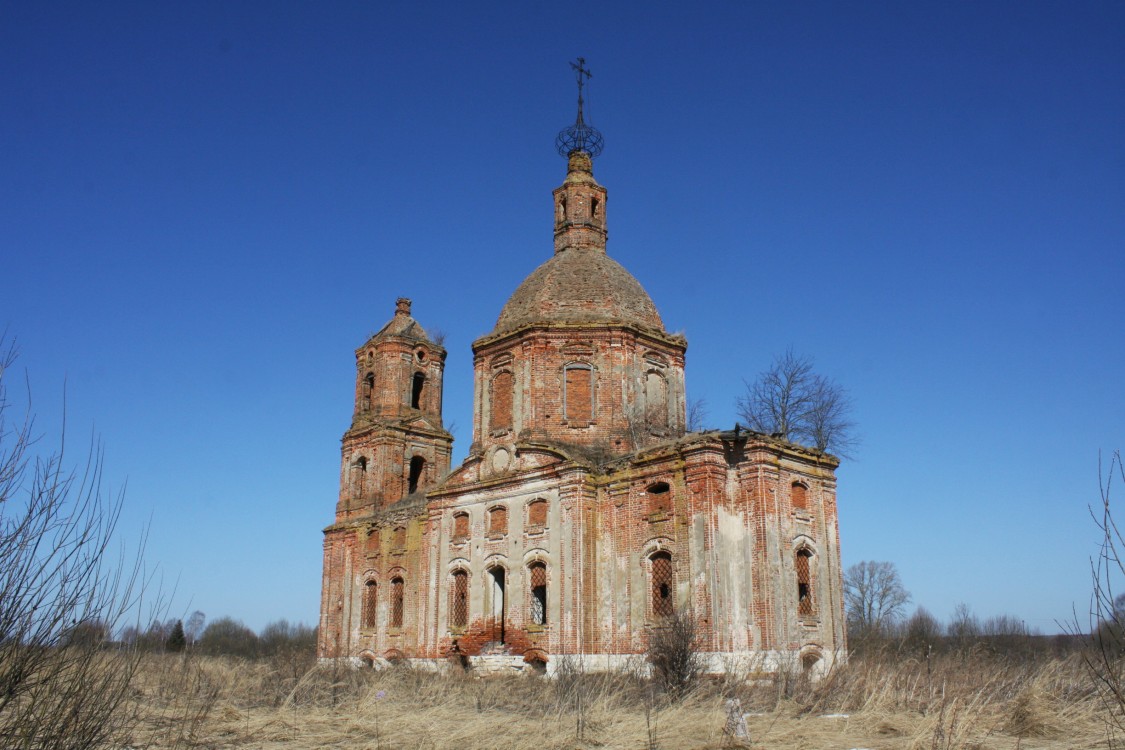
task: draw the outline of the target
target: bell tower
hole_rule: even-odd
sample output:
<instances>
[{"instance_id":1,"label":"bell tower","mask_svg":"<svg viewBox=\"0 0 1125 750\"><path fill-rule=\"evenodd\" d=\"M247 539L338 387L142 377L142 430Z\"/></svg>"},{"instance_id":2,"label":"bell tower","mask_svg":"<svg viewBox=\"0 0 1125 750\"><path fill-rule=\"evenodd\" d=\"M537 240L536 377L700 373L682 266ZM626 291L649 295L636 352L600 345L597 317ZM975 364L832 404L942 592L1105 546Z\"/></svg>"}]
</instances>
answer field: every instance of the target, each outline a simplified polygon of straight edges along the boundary
<instances>
[{"instance_id":1,"label":"bell tower","mask_svg":"<svg viewBox=\"0 0 1125 750\"><path fill-rule=\"evenodd\" d=\"M449 471L452 437L442 426L442 381L446 350L427 335L425 331L411 316L411 299L398 298L393 318L355 352L356 368L355 402L352 423L342 439L341 489L337 509L337 521L372 513L413 494L422 492Z\"/></svg>"}]
</instances>

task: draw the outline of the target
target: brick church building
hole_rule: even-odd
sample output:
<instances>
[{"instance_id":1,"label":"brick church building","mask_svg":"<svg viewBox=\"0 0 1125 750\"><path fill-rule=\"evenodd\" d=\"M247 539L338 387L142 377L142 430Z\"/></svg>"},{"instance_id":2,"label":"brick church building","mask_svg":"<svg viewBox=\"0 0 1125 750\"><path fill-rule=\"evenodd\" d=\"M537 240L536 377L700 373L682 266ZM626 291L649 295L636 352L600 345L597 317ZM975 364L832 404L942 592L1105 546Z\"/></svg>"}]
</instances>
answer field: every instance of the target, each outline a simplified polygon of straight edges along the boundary
<instances>
[{"instance_id":1,"label":"brick church building","mask_svg":"<svg viewBox=\"0 0 1125 750\"><path fill-rule=\"evenodd\" d=\"M709 669L773 670L787 665L822 671L844 656L845 639L836 501L836 457L747 430L687 432L684 372L686 339L666 331L657 308L639 282L607 254L607 193L594 178L592 152L600 151L600 134L595 148L569 150L566 179L553 193L554 253L527 277L503 306L493 331L474 342L473 440L466 459L451 472L452 437L442 424L442 379L446 352L412 316L410 299L398 299L392 319L356 351L354 414L342 441L341 482L334 523L325 530L319 657L375 665L398 660L437 667L454 659L484 669L540 669L551 673L570 658L586 669L611 669L642 657L651 633L674 615L690 616Z\"/></svg>"}]
</instances>

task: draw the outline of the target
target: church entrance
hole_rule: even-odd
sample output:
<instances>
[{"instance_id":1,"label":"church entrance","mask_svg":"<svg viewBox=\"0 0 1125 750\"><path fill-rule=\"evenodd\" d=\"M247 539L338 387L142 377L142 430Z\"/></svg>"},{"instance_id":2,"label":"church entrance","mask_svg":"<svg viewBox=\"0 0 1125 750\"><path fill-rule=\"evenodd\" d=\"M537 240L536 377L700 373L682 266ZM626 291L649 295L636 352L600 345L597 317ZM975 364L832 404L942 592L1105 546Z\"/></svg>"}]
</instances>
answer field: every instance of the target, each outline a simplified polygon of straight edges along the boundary
<instances>
[{"instance_id":1,"label":"church entrance","mask_svg":"<svg viewBox=\"0 0 1125 750\"><path fill-rule=\"evenodd\" d=\"M491 580L491 609L493 640L502 645L505 641L506 597L506 573L503 567L497 566L487 570Z\"/></svg>"}]
</instances>

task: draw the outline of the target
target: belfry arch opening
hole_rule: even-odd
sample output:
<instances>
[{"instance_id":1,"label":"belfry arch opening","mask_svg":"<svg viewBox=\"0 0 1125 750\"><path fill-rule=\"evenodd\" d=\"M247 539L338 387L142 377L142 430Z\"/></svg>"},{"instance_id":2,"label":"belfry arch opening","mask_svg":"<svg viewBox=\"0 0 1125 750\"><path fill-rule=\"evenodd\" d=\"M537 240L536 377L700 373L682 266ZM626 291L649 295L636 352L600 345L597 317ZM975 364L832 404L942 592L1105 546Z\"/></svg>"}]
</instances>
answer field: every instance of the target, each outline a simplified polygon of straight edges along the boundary
<instances>
[{"instance_id":1,"label":"belfry arch opening","mask_svg":"<svg viewBox=\"0 0 1125 750\"><path fill-rule=\"evenodd\" d=\"M410 469L408 481L408 494L412 494L418 490L424 472L426 460L420 456L413 456L410 462Z\"/></svg>"},{"instance_id":2,"label":"belfry arch opening","mask_svg":"<svg viewBox=\"0 0 1125 750\"><path fill-rule=\"evenodd\" d=\"M374 374L369 372L365 377L363 383L361 404L364 411L371 409L374 388Z\"/></svg>"},{"instance_id":3,"label":"belfry arch opening","mask_svg":"<svg viewBox=\"0 0 1125 750\"><path fill-rule=\"evenodd\" d=\"M421 401L426 379L425 374L421 372L416 372L413 377L412 381L411 400L411 407L417 409L421 408Z\"/></svg>"}]
</instances>

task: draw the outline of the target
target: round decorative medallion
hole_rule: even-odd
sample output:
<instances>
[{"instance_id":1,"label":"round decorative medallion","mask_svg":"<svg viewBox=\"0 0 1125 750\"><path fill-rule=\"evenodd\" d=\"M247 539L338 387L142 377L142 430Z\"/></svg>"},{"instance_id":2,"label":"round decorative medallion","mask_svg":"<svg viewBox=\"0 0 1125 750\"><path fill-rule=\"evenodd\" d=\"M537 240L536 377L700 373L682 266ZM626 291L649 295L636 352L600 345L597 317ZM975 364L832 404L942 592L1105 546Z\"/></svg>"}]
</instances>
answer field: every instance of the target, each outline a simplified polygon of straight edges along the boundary
<instances>
[{"instance_id":1,"label":"round decorative medallion","mask_svg":"<svg viewBox=\"0 0 1125 750\"><path fill-rule=\"evenodd\" d=\"M511 463L511 454L506 448L500 447L493 452L491 460L491 464L493 471L499 473L507 470Z\"/></svg>"}]
</instances>

